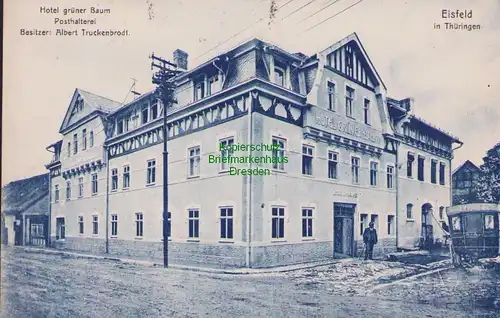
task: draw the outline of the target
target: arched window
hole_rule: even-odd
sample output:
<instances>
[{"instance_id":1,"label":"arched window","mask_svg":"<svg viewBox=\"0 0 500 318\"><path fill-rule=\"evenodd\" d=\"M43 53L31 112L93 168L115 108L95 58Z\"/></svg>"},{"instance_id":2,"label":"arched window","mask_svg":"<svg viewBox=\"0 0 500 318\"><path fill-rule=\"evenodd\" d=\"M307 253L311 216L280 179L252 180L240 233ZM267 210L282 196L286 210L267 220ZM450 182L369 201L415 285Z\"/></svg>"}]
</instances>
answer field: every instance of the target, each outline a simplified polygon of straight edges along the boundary
<instances>
[{"instance_id":1,"label":"arched window","mask_svg":"<svg viewBox=\"0 0 500 318\"><path fill-rule=\"evenodd\" d=\"M413 210L413 204L409 203L406 207L407 219L413 219L412 208Z\"/></svg>"}]
</instances>

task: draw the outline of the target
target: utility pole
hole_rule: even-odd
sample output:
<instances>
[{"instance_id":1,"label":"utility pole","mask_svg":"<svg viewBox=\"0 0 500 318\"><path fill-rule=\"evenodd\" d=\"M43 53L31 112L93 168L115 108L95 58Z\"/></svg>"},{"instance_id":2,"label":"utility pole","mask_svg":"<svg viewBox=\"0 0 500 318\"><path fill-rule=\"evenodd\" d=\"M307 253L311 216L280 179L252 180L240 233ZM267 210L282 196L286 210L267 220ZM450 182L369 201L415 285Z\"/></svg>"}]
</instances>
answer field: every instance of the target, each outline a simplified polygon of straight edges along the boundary
<instances>
[{"instance_id":1,"label":"utility pole","mask_svg":"<svg viewBox=\"0 0 500 318\"><path fill-rule=\"evenodd\" d=\"M152 81L157 87L155 94L161 101L163 105L163 241L164 263L164 268L168 267L168 187L168 162L167 139L168 135L167 122L167 110L171 103L177 103L173 98L173 94L175 86L171 79L181 72L177 70L177 65L162 58L155 56L154 53L150 57L151 61L151 70L155 69L157 70L152 77Z\"/></svg>"}]
</instances>

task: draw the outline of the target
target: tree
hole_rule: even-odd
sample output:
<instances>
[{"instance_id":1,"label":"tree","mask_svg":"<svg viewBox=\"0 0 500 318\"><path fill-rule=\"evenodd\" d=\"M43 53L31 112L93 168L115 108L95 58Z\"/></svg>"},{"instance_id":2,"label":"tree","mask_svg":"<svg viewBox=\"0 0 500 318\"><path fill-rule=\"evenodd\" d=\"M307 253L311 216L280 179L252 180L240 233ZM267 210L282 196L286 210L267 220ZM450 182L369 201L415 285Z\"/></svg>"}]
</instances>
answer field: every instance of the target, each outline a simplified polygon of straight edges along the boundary
<instances>
[{"instance_id":1,"label":"tree","mask_svg":"<svg viewBox=\"0 0 500 318\"><path fill-rule=\"evenodd\" d=\"M484 163L480 166L480 176L474 184L474 189L477 194L479 201L487 203L500 203L500 142L489 150L483 160Z\"/></svg>"}]
</instances>

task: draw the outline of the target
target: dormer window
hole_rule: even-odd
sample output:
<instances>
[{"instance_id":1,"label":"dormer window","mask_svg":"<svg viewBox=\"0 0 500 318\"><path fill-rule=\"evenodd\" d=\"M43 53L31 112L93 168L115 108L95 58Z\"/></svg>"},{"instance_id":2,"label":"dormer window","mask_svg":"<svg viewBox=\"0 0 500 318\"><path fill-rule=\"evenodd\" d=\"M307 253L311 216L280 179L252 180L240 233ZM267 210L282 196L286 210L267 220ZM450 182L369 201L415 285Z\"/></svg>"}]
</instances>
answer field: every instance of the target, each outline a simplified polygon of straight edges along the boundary
<instances>
[{"instance_id":1,"label":"dormer window","mask_svg":"<svg viewBox=\"0 0 500 318\"><path fill-rule=\"evenodd\" d=\"M215 93L219 90L219 76L217 75L210 77L208 81L208 90L207 95L211 95Z\"/></svg>"},{"instance_id":2,"label":"dormer window","mask_svg":"<svg viewBox=\"0 0 500 318\"><path fill-rule=\"evenodd\" d=\"M284 70L278 67L275 67L274 72L274 78L275 84L285 87L285 74Z\"/></svg>"},{"instance_id":3,"label":"dormer window","mask_svg":"<svg viewBox=\"0 0 500 318\"><path fill-rule=\"evenodd\" d=\"M195 81L194 88L194 100L196 101L201 99L205 97L205 83L203 78L199 78Z\"/></svg>"},{"instance_id":4,"label":"dormer window","mask_svg":"<svg viewBox=\"0 0 500 318\"><path fill-rule=\"evenodd\" d=\"M117 134L119 135L123 133L124 129L124 123L123 119L119 119L117 123Z\"/></svg>"},{"instance_id":5,"label":"dormer window","mask_svg":"<svg viewBox=\"0 0 500 318\"><path fill-rule=\"evenodd\" d=\"M158 118L158 105L157 101L153 101L153 104L151 106L151 120L156 120L154 119Z\"/></svg>"}]
</instances>

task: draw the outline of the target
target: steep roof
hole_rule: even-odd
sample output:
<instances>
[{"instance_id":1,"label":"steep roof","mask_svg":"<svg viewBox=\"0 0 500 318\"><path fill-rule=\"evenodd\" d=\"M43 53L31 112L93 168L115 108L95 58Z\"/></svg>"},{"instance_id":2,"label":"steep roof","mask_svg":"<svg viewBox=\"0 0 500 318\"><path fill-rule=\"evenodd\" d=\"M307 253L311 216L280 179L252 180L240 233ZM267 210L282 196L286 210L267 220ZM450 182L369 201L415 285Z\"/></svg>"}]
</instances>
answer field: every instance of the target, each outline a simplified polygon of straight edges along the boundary
<instances>
[{"instance_id":1,"label":"steep roof","mask_svg":"<svg viewBox=\"0 0 500 318\"><path fill-rule=\"evenodd\" d=\"M118 108L123 104L105 97L94 94L86 91L76 87L68 107L63 121L60 128L59 132L62 133L69 128L73 127L79 122L86 119L90 116L97 112L108 114L112 111ZM85 112L78 114L72 114L79 95L83 99L85 106Z\"/></svg>"},{"instance_id":2,"label":"steep roof","mask_svg":"<svg viewBox=\"0 0 500 318\"><path fill-rule=\"evenodd\" d=\"M453 175L460 170L466 167L470 167L474 170L479 171L480 169L479 167L474 164L474 163L469 160L466 160L466 161L454 170L453 169L452 175Z\"/></svg>"},{"instance_id":3,"label":"steep roof","mask_svg":"<svg viewBox=\"0 0 500 318\"><path fill-rule=\"evenodd\" d=\"M18 214L24 212L28 212L48 214L49 209L48 205L49 187L49 174L39 175L25 179L14 181L9 183L2 188L2 213L11 214Z\"/></svg>"}]
</instances>

